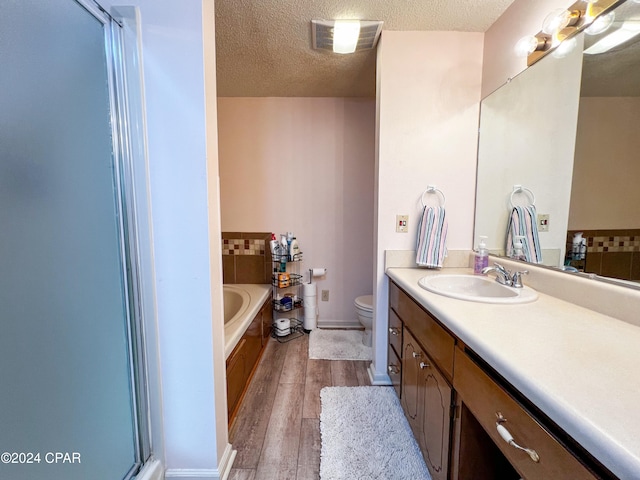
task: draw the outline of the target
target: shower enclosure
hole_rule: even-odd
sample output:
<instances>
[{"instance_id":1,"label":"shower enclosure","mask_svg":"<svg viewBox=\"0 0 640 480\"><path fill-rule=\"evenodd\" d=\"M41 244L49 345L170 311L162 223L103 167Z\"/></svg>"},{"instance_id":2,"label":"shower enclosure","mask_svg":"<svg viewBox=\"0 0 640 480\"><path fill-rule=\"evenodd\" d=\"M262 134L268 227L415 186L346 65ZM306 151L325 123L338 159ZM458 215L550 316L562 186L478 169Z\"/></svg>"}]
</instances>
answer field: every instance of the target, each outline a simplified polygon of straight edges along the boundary
<instances>
[{"instance_id":1,"label":"shower enclosure","mask_svg":"<svg viewBox=\"0 0 640 480\"><path fill-rule=\"evenodd\" d=\"M30 479L69 480L82 479L103 480L130 479L151 455L147 408L138 243L132 183L131 147L121 47L122 27L94 2L75 0L2 0L0 8L0 478L12 480Z\"/></svg>"}]
</instances>

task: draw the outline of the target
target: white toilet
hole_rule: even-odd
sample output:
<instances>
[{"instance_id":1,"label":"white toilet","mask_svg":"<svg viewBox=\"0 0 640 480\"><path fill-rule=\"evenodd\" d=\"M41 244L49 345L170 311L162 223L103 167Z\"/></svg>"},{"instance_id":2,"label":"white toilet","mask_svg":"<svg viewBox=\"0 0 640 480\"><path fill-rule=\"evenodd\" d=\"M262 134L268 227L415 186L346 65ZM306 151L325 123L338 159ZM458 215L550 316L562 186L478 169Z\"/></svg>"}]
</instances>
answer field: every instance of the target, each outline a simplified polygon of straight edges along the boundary
<instances>
[{"instance_id":1,"label":"white toilet","mask_svg":"<svg viewBox=\"0 0 640 480\"><path fill-rule=\"evenodd\" d=\"M367 346L372 346L372 325L373 303L373 295L364 295L356 298L354 303L356 308L358 319L365 329L363 335L362 343Z\"/></svg>"}]
</instances>

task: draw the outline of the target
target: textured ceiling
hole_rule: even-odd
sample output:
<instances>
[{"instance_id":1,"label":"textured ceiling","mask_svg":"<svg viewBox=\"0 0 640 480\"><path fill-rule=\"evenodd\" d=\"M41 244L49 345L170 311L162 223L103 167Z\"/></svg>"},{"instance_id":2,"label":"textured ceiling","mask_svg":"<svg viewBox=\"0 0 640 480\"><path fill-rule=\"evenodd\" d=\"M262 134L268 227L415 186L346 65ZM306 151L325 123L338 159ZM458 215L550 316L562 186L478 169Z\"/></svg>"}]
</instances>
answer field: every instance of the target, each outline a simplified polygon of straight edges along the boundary
<instances>
[{"instance_id":1,"label":"textured ceiling","mask_svg":"<svg viewBox=\"0 0 640 480\"><path fill-rule=\"evenodd\" d=\"M311 19L342 19L384 20L383 30L394 30L415 31L419 30L484 32L514 0L216 0L216 29L217 81L218 95L225 97L243 96L278 97L375 97L375 50L359 52L347 56L313 50L311 46Z\"/></svg>"}]
</instances>

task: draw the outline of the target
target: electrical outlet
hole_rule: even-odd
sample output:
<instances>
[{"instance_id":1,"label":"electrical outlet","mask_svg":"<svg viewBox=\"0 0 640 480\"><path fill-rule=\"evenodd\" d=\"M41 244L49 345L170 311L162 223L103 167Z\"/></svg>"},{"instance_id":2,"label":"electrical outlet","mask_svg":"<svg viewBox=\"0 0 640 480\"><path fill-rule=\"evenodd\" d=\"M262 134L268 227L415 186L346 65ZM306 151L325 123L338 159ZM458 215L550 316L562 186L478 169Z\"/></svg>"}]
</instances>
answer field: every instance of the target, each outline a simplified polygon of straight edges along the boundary
<instances>
[{"instance_id":1,"label":"electrical outlet","mask_svg":"<svg viewBox=\"0 0 640 480\"><path fill-rule=\"evenodd\" d=\"M548 232L549 230L549 214L538 214L537 216L538 230L540 232Z\"/></svg>"},{"instance_id":2,"label":"electrical outlet","mask_svg":"<svg viewBox=\"0 0 640 480\"><path fill-rule=\"evenodd\" d=\"M399 233L407 233L408 231L408 215L396 215L396 232Z\"/></svg>"},{"instance_id":3,"label":"electrical outlet","mask_svg":"<svg viewBox=\"0 0 640 480\"><path fill-rule=\"evenodd\" d=\"M321 296L321 300L327 302L325 301L329 301L329 290L322 290Z\"/></svg>"}]
</instances>

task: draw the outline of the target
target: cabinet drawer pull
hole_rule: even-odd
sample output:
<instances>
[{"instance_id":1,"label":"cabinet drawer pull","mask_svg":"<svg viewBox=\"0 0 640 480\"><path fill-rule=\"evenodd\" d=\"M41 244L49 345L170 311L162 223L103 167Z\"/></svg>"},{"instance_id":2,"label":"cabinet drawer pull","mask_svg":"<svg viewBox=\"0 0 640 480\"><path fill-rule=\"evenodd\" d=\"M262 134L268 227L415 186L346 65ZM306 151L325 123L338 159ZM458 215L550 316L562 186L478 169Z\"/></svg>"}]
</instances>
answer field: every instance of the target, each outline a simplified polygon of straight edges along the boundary
<instances>
[{"instance_id":1,"label":"cabinet drawer pull","mask_svg":"<svg viewBox=\"0 0 640 480\"><path fill-rule=\"evenodd\" d=\"M389 333L392 335L397 336L399 335L399 329L395 327L390 327L389 329Z\"/></svg>"},{"instance_id":2,"label":"cabinet drawer pull","mask_svg":"<svg viewBox=\"0 0 640 480\"><path fill-rule=\"evenodd\" d=\"M538 463L540 459L539 456L535 450L523 447L522 447L515 442L513 437L507 429L502 423L507 421L506 420L499 411L495 414L497 415L496 427L499 434L506 443L510 445L519 450L521 450L527 453L533 462Z\"/></svg>"},{"instance_id":3,"label":"cabinet drawer pull","mask_svg":"<svg viewBox=\"0 0 640 480\"><path fill-rule=\"evenodd\" d=\"M421 369L427 368L431 366L429 363L424 362L420 362L419 366L420 366Z\"/></svg>"},{"instance_id":4,"label":"cabinet drawer pull","mask_svg":"<svg viewBox=\"0 0 640 480\"><path fill-rule=\"evenodd\" d=\"M413 358L421 358L422 356L422 354L418 352L412 352Z\"/></svg>"},{"instance_id":5,"label":"cabinet drawer pull","mask_svg":"<svg viewBox=\"0 0 640 480\"><path fill-rule=\"evenodd\" d=\"M389 366L388 364L388 370L389 374L396 375L400 372L400 370L398 366L390 364Z\"/></svg>"}]
</instances>

